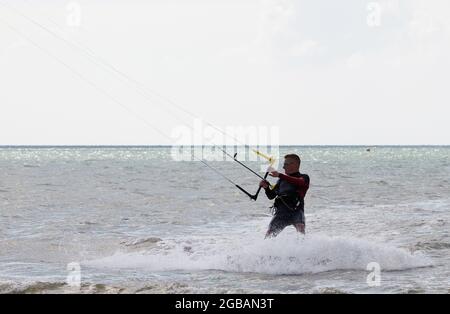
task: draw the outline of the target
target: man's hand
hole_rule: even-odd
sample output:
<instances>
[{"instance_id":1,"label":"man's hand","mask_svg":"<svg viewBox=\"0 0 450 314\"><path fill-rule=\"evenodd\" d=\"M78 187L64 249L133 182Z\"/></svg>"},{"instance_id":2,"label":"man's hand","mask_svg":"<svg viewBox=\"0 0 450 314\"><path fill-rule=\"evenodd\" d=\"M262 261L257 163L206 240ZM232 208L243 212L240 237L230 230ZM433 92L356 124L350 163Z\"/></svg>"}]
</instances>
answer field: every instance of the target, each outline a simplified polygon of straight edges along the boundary
<instances>
[{"instance_id":1,"label":"man's hand","mask_svg":"<svg viewBox=\"0 0 450 314\"><path fill-rule=\"evenodd\" d=\"M264 180L260 182L259 186L264 189L266 189L270 186L269 185L268 181L266 181Z\"/></svg>"},{"instance_id":2,"label":"man's hand","mask_svg":"<svg viewBox=\"0 0 450 314\"><path fill-rule=\"evenodd\" d=\"M270 176L275 177L279 177L279 172L275 171L272 171L270 174Z\"/></svg>"}]
</instances>

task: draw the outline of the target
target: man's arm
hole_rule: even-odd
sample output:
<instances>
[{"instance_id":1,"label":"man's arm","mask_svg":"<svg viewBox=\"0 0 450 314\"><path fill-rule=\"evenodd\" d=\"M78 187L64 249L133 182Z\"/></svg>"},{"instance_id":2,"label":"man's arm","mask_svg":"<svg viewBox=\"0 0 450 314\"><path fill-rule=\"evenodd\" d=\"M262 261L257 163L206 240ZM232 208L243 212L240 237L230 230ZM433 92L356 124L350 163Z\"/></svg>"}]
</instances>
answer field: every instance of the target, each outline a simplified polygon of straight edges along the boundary
<instances>
[{"instance_id":1,"label":"man's arm","mask_svg":"<svg viewBox=\"0 0 450 314\"><path fill-rule=\"evenodd\" d=\"M284 174L279 173L279 178L297 186L298 187L307 187L308 185L308 184L303 177L294 177Z\"/></svg>"},{"instance_id":2,"label":"man's arm","mask_svg":"<svg viewBox=\"0 0 450 314\"><path fill-rule=\"evenodd\" d=\"M269 200L270 200L274 199L277 195L276 189L278 184L278 182L273 188L272 190L269 185L266 189L265 187L265 193Z\"/></svg>"}]
</instances>

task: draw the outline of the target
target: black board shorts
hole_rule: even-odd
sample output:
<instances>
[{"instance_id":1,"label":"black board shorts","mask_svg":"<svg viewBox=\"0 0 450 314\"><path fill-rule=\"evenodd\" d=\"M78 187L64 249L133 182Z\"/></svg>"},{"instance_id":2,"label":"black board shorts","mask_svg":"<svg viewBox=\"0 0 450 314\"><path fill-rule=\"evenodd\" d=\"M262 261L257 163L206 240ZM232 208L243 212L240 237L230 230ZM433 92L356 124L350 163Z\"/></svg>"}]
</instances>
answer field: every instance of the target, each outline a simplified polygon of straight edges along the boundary
<instances>
[{"instance_id":1,"label":"black board shorts","mask_svg":"<svg viewBox=\"0 0 450 314\"><path fill-rule=\"evenodd\" d=\"M269 225L269 230L268 232L273 234L276 235L282 231L285 228L290 225L300 224L305 224L304 210L297 210L295 211L285 212L279 213L275 213Z\"/></svg>"}]
</instances>

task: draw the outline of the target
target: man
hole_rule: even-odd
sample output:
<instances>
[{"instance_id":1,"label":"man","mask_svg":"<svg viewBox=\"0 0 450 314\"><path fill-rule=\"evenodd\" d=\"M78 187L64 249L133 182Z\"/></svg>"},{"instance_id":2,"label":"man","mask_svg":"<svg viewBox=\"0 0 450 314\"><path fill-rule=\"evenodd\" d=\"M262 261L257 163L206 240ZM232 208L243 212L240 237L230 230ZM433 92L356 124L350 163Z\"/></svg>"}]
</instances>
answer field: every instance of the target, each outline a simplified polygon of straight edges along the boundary
<instances>
[{"instance_id":1,"label":"man","mask_svg":"<svg viewBox=\"0 0 450 314\"><path fill-rule=\"evenodd\" d=\"M266 237L275 237L286 227L290 225L294 226L298 232L305 233L304 202L304 198L309 187L310 180L308 175L299 173L301 161L299 156L295 154L291 154L284 156L285 160L283 168L285 170L285 174L278 173L277 171L271 171L270 176L280 178L272 190L267 181L261 181L260 186L265 189L266 195L270 200L275 199L273 207L273 217L269 225Z\"/></svg>"}]
</instances>

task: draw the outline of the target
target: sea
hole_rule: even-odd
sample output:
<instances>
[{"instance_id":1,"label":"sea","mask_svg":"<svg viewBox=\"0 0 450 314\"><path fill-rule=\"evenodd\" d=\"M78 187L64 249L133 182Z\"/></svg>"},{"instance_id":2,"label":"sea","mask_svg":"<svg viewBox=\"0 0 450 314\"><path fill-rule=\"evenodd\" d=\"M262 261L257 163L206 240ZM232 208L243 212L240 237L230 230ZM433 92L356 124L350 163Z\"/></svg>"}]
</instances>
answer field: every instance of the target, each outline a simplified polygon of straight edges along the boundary
<instances>
[{"instance_id":1,"label":"sea","mask_svg":"<svg viewBox=\"0 0 450 314\"><path fill-rule=\"evenodd\" d=\"M209 167L197 160L176 160L171 147L158 146L122 147L0 147L0 293L149 293L193 294L202 293L276 294L325 293L433 293L446 294L450 292L450 146L284 146L279 148L279 157L292 152L302 157L301 172L310 175L311 185L305 200L306 234L297 233L294 227L287 227L277 238L263 239L271 218L270 202L262 192L256 201L251 200L221 175L226 177L252 193L256 192L260 179L233 160L214 160L208 162ZM264 160L246 160L242 162L256 171L263 171Z\"/></svg>"}]
</instances>

